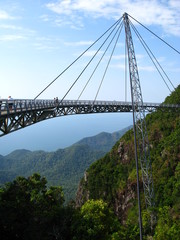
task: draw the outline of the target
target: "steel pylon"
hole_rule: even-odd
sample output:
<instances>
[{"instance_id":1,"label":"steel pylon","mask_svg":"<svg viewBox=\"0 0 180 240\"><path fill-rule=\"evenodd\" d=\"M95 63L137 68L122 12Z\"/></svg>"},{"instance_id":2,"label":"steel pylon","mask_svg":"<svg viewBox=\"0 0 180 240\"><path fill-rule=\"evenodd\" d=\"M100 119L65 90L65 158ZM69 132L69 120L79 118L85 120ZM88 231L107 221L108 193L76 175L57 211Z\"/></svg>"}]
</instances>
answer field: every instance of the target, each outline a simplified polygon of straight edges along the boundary
<instances>
[{"instance_id":1,"label":"steel pylon","mask_svg":"<svg viewBox=\"0 0 180 240\"><path fill-rule=\"evenodd\" d=\"M149 145L147 133L145 117L145 110L143 106L143 100L138 70L135 54L132 37L129 21L128 14L124 12L123 18L125 30L126 39L126 43L128 55L129 71L131 94L133 113L134 131L135 141L136 159L139 155L139 161L141 166L143 186L144 190L145 199L146 207L154 207L154 191L152 174L151 161L150 156ZM136 166L138 170L138 159ZM138 144L138 151L137 148L137 142Z\"/></svg>"}]
</instances>

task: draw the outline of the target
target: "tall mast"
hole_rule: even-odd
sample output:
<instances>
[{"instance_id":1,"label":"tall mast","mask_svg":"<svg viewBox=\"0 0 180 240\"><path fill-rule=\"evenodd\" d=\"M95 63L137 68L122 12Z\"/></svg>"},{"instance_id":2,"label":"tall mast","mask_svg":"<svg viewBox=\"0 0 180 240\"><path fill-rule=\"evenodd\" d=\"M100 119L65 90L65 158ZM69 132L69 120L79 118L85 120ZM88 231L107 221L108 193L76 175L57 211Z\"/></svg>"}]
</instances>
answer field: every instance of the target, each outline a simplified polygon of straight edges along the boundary
<instances>
[{"instance_id":1,"label":"tall mast","mask_svg":"<svg viewBox=\"0 0 180 240\"><path fill-rule=\"evenodd\" d=\"M134 139L135 147L136 168L137 170L137 189L138 193L139 211L140 228L142 227L141 216L141 207L140 200L139 185L138 162L138 156L141 167L143 184L145 199L146 207L154 207L154 193L152 173L149 145L146 126L145 117L145 110L143 106L143 100L138 70L133 43L129 21L128 14L124 13L123 17L125 29L126 41L128 55L129 71L130 83L133 114ZM138 145L138 151L137 151L137 143Z\"/></svg>"}]
</instances>

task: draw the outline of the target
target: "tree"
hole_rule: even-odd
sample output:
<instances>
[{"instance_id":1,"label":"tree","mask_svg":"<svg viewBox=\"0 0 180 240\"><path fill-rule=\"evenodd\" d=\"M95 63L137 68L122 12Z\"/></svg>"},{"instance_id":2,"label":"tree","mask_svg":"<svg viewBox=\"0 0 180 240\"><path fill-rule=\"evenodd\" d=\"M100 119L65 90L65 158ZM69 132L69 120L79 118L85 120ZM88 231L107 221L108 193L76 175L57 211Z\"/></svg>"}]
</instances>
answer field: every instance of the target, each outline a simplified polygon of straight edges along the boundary
<instances>
[{"instance_id":1,"label":"tree","mask_svg":"<svg viewBox=\"0 0 180 240\"><path fill-rule=\"evenodd\" d=\"M66 211L63 207L64 200L64 196L61 187L53 187L47 188L47 182L45 178L40 176L40 175L36 173L31 176L27 178L23 177L18 177L12 182L7 184L1 189L0 194L0 230L2 239L54 239L54 235L57 235L57 232L61 232L61 226L57 226L58 223L57 218L62 220L62 211Z\"/></svg>"},{"instance_id":2,"label":"tree","mask_svg":"<svg viewBox=\"0 0 180 240\"><path fill-rule=\"evenodd\" d=\"M157 226L156 226L154 239L159 240L163 239L164 240L169 240L173 239L180 240L180 223L179 221L172 218L172 210L170 207L166 206L162 207L164 208L159 208L158 219Z\"/></svg>"},{"instance_id":3,"label":"tree","mask_svg":"<svg viewBox=\"0 0 180 240\"><path fill-rule=\"evenodd\" d=\"M115 237L115 232L117 232L120 228L120 226L118 220L115 216L111 209L110 210L107 204L108 203L103 202L103 200L89 200L81 207L79 215L79 220L76 224L74 231L75 231L73 240L79 239L88 240L96 239L101 240L113 239L112 236L113 233ZM78 218L76 215L76 222Z\"/></svg>"}]
</instances>

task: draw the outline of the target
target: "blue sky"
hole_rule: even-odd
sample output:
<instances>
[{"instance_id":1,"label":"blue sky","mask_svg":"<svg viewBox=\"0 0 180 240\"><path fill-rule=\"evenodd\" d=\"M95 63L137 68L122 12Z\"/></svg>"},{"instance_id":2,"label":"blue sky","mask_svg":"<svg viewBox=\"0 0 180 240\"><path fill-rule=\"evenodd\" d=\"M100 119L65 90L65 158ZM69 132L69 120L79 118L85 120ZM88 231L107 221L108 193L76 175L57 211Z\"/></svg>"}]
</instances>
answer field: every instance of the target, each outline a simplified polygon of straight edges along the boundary
<instances>
[{"instance_id":1,"label":"blue sky","mask_svg":"<svg viewBox=\"0 0 180 240\"><path fill-rule=\"evenodd\" d=\"M94 41L103 33L126 12L149 28L180 51L179 43L180 39L180 0L175 0L165 1L155 0L151 1L129 0L61 0L0 0L0 78L1 83L0 94L1 98L6 98L10 95L14 98L33 98L60 73L80 54ZM169 94L168 90L143 49L139 43L136 36L133 37L134 43L144 100L144 101L161 102ZM124 100L125 96L124 90L125 86L124 75L124 30L123 30L107 74L104 80L98 99L107 100ZM132 20L135 25L170 78L175 87L180 83L179 77L180 73L180 56L138 25ZM59 79L44 93L39 97L51 99L57 96L62 98L77 74L85 66L85 62L90 58L96 49L89 51L78 64ZM82 99L94 99L102 70L101 69L96 78L87 91L82 97ZM77 83L75 89L66 97L70 99L77 99L81 83ZM51 121L46 126L46 131L50 133L52 128ZM102 130L94 125L91 128L96 128L97 132ZM34 127L30 127L30 133L35 132ZM114 129L109 129L110 132L119 128L115 125ZM54 124L61 124L60 120L56 120ZM42 123L42 130L37 134L41 135L44 123ZM128 100L130 100L130 90L128 93ZM83 129L85 135L87 127ZM108 129L108 124L103 130ZM34 135L28 137L32 139Z\"/></svg>"}]
</instances>

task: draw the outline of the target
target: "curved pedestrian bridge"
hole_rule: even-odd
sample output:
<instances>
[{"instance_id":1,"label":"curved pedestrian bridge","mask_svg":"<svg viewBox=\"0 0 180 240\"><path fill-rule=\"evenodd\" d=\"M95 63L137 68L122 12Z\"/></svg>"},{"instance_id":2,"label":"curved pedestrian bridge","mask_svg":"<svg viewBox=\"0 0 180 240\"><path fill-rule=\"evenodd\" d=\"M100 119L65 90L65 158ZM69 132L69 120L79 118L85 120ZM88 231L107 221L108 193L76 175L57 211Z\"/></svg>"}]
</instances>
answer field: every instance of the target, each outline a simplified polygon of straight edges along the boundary
<instances>
[{"instance_id":1,"label":"curved pedestrian bridge","mask_svg":"<svg viewBox=\"0 0 180 240\"><path fill-rule=\"evenodd\" d=\"M16 99L12 100L2 99L0 101L0 136L4 135L17 130L44 120L49 119L56 117L68 115L81 114L102 113L125 112L132 112L133 110L131 102L115 101L107 101L75 100L50 100ZM136 111L138 111L143 109L147 112L152 112L159 108L164 109L176 109L180 108L180 105L174 105L155 103L138 103L135 105Z\"/></svg>"}]
</instances>

